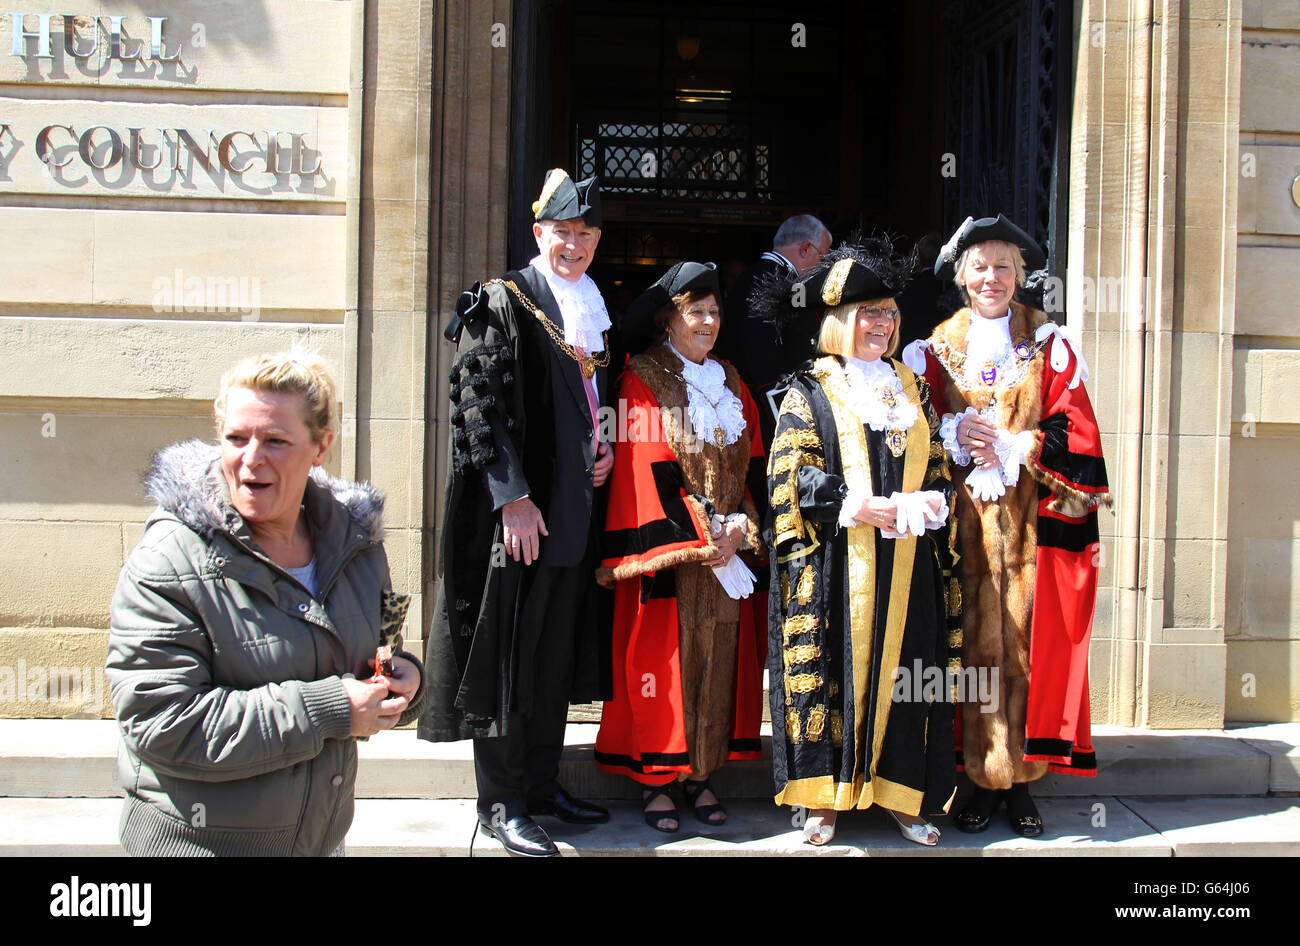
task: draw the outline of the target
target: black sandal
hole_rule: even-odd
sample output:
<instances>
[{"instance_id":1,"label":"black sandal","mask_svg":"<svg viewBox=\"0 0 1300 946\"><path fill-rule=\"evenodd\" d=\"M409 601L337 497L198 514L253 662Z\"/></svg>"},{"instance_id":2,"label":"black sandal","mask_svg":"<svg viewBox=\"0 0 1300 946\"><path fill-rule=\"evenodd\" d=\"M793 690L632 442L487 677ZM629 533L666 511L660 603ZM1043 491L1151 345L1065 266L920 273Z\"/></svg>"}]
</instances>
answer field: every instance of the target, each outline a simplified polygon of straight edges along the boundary
<instances>
[{"instance_id":1,"label":"black sandal","mask_svg":"<svg viewBox=\"0 0 1300 946\"><path fill-rule=\"evenodd\" d=\"M672 800L672 796L668 786L662 786L652 789L643 789L643 815L647 825L663 833L676 833L680 828L680 819L676 805L669 809L658 809L652 810L646 807L656 798L662 796ZM661 827L661 822L670 820L674 823L671 828Z\"/></svg>"},{"instance_id":2,"label":"black sandal","mask_svg":"<svg viewBox=\"0 0 1300 946\"><path fill-rule=\"evenodd\" d=\"M727 813L725 808L720 801L714 804L700 805L695 804L699 797L706 791L713 791L708 780L696 781L687 779L682 782L683 792L687 800L691 805L696 818L707 825L712 826L719 826L725 823ZM713 820L713 816L720 813L724 816L721 820Z\"/></svg>"}]
</instances>

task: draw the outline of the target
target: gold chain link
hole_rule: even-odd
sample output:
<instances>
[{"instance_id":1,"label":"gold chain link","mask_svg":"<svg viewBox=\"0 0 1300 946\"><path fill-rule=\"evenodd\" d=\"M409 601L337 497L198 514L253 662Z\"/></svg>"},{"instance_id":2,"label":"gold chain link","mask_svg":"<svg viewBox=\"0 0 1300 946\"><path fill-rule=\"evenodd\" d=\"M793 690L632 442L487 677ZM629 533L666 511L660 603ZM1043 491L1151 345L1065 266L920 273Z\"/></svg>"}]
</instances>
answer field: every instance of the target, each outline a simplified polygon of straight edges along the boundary
<instances>
[{"instance_id":1,"label":"gold chain link","mask_svg":"<svg viewBox=\"0 0 1300 946\"><path fill-rule=\"evenodd\" d=\"M585 378L592 378L597 368L609 366L609 354L607 340L605 349L597 356L579 355L574 347L565 342L562 331L521 291L512 280L500 280L518 300L542 325L554 344L578 364Z\"/></svg>"}]
</instances>

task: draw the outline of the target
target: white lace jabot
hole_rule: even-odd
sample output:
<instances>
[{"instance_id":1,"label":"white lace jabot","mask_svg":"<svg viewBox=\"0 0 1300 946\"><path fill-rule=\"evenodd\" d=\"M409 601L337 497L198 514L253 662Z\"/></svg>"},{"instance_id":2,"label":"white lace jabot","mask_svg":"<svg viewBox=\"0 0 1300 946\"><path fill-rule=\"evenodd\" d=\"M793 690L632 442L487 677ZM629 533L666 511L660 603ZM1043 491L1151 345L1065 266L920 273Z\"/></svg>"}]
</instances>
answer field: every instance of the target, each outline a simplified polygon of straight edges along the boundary
<instances>
[{"instance_id":1,"label":"white lace jabot","mask_svg":"<svg viewBox=\"0 0 1300 946\"><path fill-rule=\"evenodd\" d=\"M593 280L585 274L575 283L554 273L541 255L533 258L529 264L546 278L547 283L559 306L562 317L565 342L570 345L581 348L588 354L594 354L603 350L605 346L602 334L610 328L611 323L602 295Z\"/></svg>"},{"instance_id":2,"label":"white lace jabot","mask_svg":"<svg viewBox=\"0 0 1300 946\"><path fill-rule=\"evenodd\" d=\"M891 364L884 358L867 361L855 358L846 358L845 369L854 409L863 423L876 431L909 429L916 423L919 415L916 407L904 397L902 384ZM885 397L892 393L893 397Z\"/></svg>"},{"instance_id":3,"label":"white lace jabot","mask_svg":"<svg viewBox=\"0 0 1300 946\"><path fill-rule=\"evenodd\" d=\"M994 319L982 317L972 310L966 344L966 365L978 369L989 363L996 365L1001 364L1011 350L1012 342L1009 328L1010 310L1002 317Z\"/></svg>"},{"instance_id":4,"label":"white lace jabot","mask_svg":"<svg viewBox=\"0 0 1300 946\"><path fill-rule=\"evenodd\" d=\"M707 356L703 364L697 364L681 355L669 341L665 345L682 362L682 376L685 380L691 424L696 436L713 443L715 431L720 428L728 445L737 441L746 429L742 402L726 385L726 371L721 363Z\"/></svg>"}]
</instances>

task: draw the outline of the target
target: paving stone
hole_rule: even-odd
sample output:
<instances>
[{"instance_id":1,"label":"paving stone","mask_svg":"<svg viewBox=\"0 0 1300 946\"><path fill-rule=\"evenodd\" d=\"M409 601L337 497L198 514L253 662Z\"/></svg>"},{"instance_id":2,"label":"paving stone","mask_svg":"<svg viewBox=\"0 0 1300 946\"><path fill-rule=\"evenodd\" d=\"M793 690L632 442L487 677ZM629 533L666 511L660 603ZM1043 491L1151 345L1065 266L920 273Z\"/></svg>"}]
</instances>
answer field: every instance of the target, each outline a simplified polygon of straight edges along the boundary
<instances>
[{"instance_id":1,"label":"paving stone","mask_svg":"<svg viewBox=\"0 0 1300 946\"><path fill-rule=\"evenodd\" d=\"M1300 723L1259 725L1255 724L1230 725L1227 733L1266 753L1270 757L1269 790L1272 794L1289 794L1300 793Z\"/></svg>"},{"instance_id":2,"label":"paving stone","mask_svg":"<svg viewBox=\"0 0 1300 946\"><path fill-rule=\"evenodd\" d=\"M1300 856L1300 800L1293 798L1122 798L1122 802L1173 845L1174 856Z\"/></svg>"},{"instance_id":3,"label":"paving stone","mask_svg":"<svg viewBox=\"0 0 1300 946\"><path fill-rule=\"evenodd\" d=\"M801 829L793 826L791 810L760 802L742 801L727 804L730 816L723 826L705 827L683 810L680 833L665 835L645 825L637 803L610 802L612 821L603 825L575 826L544 818L538 819L565 856L921 856L1171 856L1171 845L1115 799L1055 799L1040 802L1047 832L1040 838L1028 839L1013 834L1003 816L981 835L962 834L945 818L935 819L942 834L940 845L931 849L906 841L881 810L841 813L833 843L819 848L804 843ZM466 856L472 839L474 856L506 856L500 842L475 833L477 821L473 802L467 800L409 801L374 800L358 802L356 819L347 841L349 856L404 854ZM1093 827L1095 803L1105 804L1105 827Z\"/></svg>"}]
</instances>

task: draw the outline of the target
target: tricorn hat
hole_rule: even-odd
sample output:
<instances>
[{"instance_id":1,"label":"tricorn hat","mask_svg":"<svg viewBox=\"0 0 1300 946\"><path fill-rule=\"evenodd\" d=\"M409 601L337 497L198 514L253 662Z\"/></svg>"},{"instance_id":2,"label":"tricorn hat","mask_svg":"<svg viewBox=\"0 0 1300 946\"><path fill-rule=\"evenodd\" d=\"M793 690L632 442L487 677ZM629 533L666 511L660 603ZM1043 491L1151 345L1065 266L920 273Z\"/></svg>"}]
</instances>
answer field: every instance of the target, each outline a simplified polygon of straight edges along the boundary
<instances>
[{"instance_id":1,"label":"tricorn hat","mask_svg":"<svg viewBox=\"0 0 1300 946\"><path fill-rule=\"evenodd\" d=\"M1022 251L1028 271L1042 269L1046 264L1045 254L1037 242L1026 232L1001 213L997 216L977 219L968 216L951 238L941 249L934 265L934 273L939 279L950 280L955 277L955 264L965 250L974 245L990 241L1001 241L1017 246Z\"/></svg>"},{"instance_id":2,"label":"tricorn hat","mask_svg":"<svg viewBox=\"0 0 1300 946\"><path fill-rule=\"evenodd\" d=\"M896 255L893 242L888 236L878 235L844 243L830 251L800 277L770 277L757 285L749 299L751 308L763 318L777 325L778 332L810 310L823 311L840 305L893 296L907 284L914 268L915 255L902 257Z\"/></svg>"},{"instance_id":3,"label":"tricorn hat","mask_svg":"<svg viewBox=\"0 0 1300 946\"><path fill-rule=\"evenodd\" d=\"M598 178L594 176L575 183L563 169L555 168L548 172L539 199L532 204L535 221L552 220L565 220L582 217L588 225L599 228L602 224Z\"/></svg>"},{"instance_id":4,"label":"tricorn hat","mask_svg":"<svg viewBox=\"0 0 1300 946\"><path fill-rule=\"evenodd\" d=\"M711 262L682 261L673 266L634 301L620 319L620 334L629 353L638 353L649 347L655 340L654 316L663 307L670 304L673 297L688 290L714 295L720 306L722 301L716 265Z\"/></svg>"}]
</instances>

